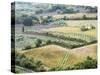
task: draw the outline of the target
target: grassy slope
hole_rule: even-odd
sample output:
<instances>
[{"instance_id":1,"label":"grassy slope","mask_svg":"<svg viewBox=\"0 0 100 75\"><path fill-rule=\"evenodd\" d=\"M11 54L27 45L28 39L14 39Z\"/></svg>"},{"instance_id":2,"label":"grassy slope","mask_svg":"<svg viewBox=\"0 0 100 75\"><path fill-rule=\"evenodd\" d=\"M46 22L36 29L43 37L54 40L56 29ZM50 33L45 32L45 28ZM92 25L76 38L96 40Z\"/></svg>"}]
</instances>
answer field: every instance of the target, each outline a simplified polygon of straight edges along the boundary
<instances>
[{"instance_id":1,"label":"grassy slope","mask_svg":"<svg viewBox=\"0 0 100 75\"><path fill-rule=\"evenodd\" d=\"M85 46L78 48L72 49L70 52L73 54L75 54L75 56L79 57L80 60L79 61L83 60L85 57L89 56L95 59L97 59L97 44L92 44L90 45Z\"/></svg>"},{"instance_id":2,"label":"grassy slope","mask_svg":"<svg viewBox=\"0 0 100 75\"><path fill-rule=\"evenodd\" d=\"M57 66L57 64L61 63L61 61L66 54L69 54L68 50L67 52L66 49L59 46L53 45L47 45L49 46L39 47L41 48L36 48L32 50L28 51L25 51L23 52L26 56L34 58L35 56L35 58L40 60L48 66L48 67L52 67Z\"/></svg>"},{"instance_id":3,"label":"grassy slope","mask_svg":"<svg viewBox=\"0 0 100 75\"><path fill-rule=\"evenodd\" d=\"M96 44L91 44L93 45L86 46L79 48L78 48L71 50L65 48L55 45L50 45L38 48L32 49L28 51L22 51L22 53L26 55L28 57L35 58L40 60L46 65L49 67L54 67L58 66L63 67L70 66L78 62L83 61L86 56L90 56L94 58L96 58Z\"/></svg>"}]
</instances>

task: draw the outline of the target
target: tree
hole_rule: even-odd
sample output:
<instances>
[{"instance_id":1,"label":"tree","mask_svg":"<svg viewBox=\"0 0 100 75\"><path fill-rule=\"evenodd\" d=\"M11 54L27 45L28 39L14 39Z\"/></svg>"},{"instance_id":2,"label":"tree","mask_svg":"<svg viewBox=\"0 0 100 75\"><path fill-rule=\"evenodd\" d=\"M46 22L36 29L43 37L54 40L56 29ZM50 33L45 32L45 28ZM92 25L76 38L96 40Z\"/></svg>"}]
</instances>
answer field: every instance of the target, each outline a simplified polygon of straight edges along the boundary
<instances>
[{"instance_id":1,"label":"tree","mask_svg":"<svg viewBox=\"0 0 100 75\"><path fill-rule=\"evenodd\" d=\"M65 16L64 15L63 20L67 20L67 17Z\"/></svg>"},{"instance_id":2,"label":"tree","mask_svg":"<svg viewBox=\"0 0 100 75\"><path fill-rule=\"evenodd\" d=\"M24 19L23 24L26 26L32 26L33 22L32 24L32 18L30 17L26 17L28 18Z\"/></svg>"},{"instance_id":3,"label":"tree","mask_svg":"<svg viewBox=\"0 0 100 75\"><path fill-rule=\"evenodd\" d=\"M46 43L47 44L51 44L52 43L51 40L47 40Z\"/></svg>"},{"instance_id":4,"label":"tree","mask_svg":"<svg viewBox=\"0 0 100 75\"><path fill-rule=\"evenodd\" d=\"M49 16L46 18L47 22L47 23L52 22L53 22L53 17L51 16Z\"/></svg>"},{"instance_id":5,"label":"tree","mask_svg":"<svg viewBox=\"0 0 100 75\"><path fill-rule=\"evenodd\" d=\"M87 16L85 15L83 15L83 19L87 19Z\"/></svg>"},{"instance_id":6,"label":"tree","mask_svg":"<svg viewBox=\"0 0 100 75\"><path fill-rule=\"evenodd\" d=\"M24 25L22 28L22 32L24 32Z\"/></svg>"},{"instance_id":7,"label":"tree","mask_svg":"<svg viewBox=\"0 0 100 75\"><path fill-rule=\"evenodd\" d=\"M24 50L32 49L32 47L33 46L29 45L25 47Z\"/></svg>"},{"instance_id":8,"label":"tree","mask_svg":"<svg viewBox=\"0 0 100 75\"><path fill-rule=\"evenodd\" d=\"M43 19L42 23L45 24L55 21L54 20L52 16L48 16L44 19Z\"/></svg>"},{"instance_id":9,"label":"tree","mask_svg":"<svg viewBox=\"0 0 100 75\"><path fill-rule=\"evenodd\" d=\"M36 42L36 47L40 47L42 42L40 39L37 39Z\"/></svg>"}]
</instances>

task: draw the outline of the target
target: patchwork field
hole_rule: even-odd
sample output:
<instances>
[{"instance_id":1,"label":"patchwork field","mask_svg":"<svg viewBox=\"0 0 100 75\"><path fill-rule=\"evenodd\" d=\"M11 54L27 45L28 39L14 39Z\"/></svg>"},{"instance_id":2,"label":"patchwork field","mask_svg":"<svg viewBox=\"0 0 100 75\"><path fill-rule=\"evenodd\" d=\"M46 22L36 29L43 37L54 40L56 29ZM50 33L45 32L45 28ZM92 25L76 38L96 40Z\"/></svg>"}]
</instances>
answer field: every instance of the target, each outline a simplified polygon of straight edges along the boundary
<instances>
[{"instance_id":1,"label":"patchwork field","mask_svg":"<svg viewBox=\"0 0 100 75\"><path fill-rule=\"evenodd\" d=\"M41 27L37 26L27 27L26 26L24 34L16 34L16 52L17 50L19 54L24 55L26 58L31 59L34 63L34 60L38 60L47 68L46 70L48 71L53 68L57 68L57 67L62 69L66 69L68 67L74 67L72 66L78 63L86 61L85 60L88 56L92 58L97 60L97 30L96 21L93 20L93 24L92 21L90 21L88 23L87 19L85 23L85 21L80 21L80 20L78 21L70 21L68 24L68 26L64 25L65 26L61 26L53 25L55 26L50 25L46 26L41 25ZM87 27L87 30L83 31L81 30L82 26L81 24L85 24L83 25ZM92 25L90 24L92 23ZM88 28L89 26L89 30ZM19 31L18 33L20 33ZM23 67L22 65L21 67ZM40 66L39 68L41 68Z\"/></svg>"},{"instance_id":2,"label":"patchwork field","mask_svg":"<svg viewBox=\"0 0 100 75\"><path fill-rule=\"evenodd\" d=\"M11 55L12 60L11 61L16 63L12 63L12 70L17 73L36 72L58 71L74 70L81 69L92 69L97 68L97 40L98 42L97 35L97 21L98 23L97 7L95 6L85 6L67 5L51 4L33 3L29 3L23 2L25 3L17 2L16 3L12 3L12 7L16 4L17 5L16 12L12 12L16 10L12 8L11 10L12 14L11 19L12 20L11 24L12 30L11 34L12 50L12 57Z\"/></svg>"}]
</instances>

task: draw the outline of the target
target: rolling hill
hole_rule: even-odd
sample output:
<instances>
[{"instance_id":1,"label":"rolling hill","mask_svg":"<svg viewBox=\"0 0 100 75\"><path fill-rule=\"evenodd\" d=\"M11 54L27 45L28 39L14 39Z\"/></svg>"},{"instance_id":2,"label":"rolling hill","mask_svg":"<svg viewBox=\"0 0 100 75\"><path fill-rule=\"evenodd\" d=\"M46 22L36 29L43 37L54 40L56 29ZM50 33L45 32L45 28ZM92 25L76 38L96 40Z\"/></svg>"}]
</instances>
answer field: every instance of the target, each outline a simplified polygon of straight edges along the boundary
<instances>
[{"instance_id":1,"label":"rolling hill","mask_svg":"<svg viewBox=\"0 0 100 75\"><path fill-rule=\"evenodd\" d=\"M50 68L55 67L60 67L67 68L65 67L70 66L79 62L82 62L86 56L88 56L92 57L96 59L96 44L91 44L93 45L90 45L78 48L72 49L67 49L57 45L49 45L37 48L36 48L29 50L19 52L30 58L34 58L35 59L43 61L41 62L43 63Z\"/></svg>"}]
</instances>

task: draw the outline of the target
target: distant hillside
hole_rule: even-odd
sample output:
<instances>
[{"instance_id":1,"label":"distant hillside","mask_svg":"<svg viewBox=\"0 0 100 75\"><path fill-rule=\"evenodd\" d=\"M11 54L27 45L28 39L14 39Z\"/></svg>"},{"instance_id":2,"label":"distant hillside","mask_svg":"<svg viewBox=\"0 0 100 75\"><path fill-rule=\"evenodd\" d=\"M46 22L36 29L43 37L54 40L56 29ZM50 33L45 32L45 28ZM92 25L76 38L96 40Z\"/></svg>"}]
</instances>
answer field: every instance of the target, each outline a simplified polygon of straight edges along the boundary
<instances>
[{"instance_id":1,"label":"distant hillside","mask_svg":"<svg viewBox=\"0 0 100 75\"><path fill-rule=\"evenodd\" d=\"M93 6L95 7L89 6L85 6L73 5L69 5L55 4L51 4L41 3L37 3L23 2L17 2L13 3L12 4L12 8L14 5L15 4L16 12L17 14L24 13L29 12L27 13L36 14L50 13L55 13L53 12L60 13L69 13L82 12L97 12L97 7ZM13 8L12 9L13 11Z\"/></svg>"}]
</instances>

